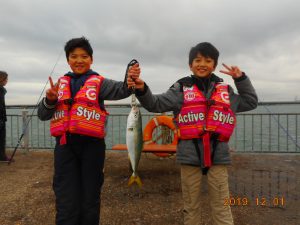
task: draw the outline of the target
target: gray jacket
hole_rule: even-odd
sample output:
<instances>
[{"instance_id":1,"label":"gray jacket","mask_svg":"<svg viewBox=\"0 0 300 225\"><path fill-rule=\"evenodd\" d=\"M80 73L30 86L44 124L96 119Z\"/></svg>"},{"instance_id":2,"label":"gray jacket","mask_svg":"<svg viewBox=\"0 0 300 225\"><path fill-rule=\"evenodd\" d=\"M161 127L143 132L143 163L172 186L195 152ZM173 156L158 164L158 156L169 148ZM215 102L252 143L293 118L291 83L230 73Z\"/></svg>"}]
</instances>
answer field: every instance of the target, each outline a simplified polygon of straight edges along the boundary
<instances>
[{"instance_id":1,"label":"gray jacket","mask_svg":"<svg viewBox=\"0 0 300 225\"><path fill-rule=\"evenodd\" d=\"M159 113L173 111L174 117L179 113L183 104L183 95L182 86L193 85L193 80L198 79L194 76L186 77L178 81L168 89L166 93L153 95L150 89L146 86L144 93L138 93L138 99L144 108L151 112L155 112ZM230 86L229 87L230 102L233 112L242 112L251 110L256 108L258 102L256 93L248 77L244 73L242 77L235 80L235 84L239 94L235 94ZM203 145L201 140L198 141L198 145L201 153L200 155L201 159L199 159L193 140L180 140L177 146L177 163L199 166L203 166ZM211 140L211 148L214 153L213 160L213 164L230 164L231 162L228 143ZM214 84L223 81L222 79L213 74L212 73L212 78L204 93L208 99L211 95L214 88Z\"/></svg>"},{"instance_id":2,"label":"gray jacket","mask_svg":"<svg viewBox=\"0 0 300 225\"><path fill-rule=\"evenodd\" d=\"M130 96L131 92L123 82L113 80L105 78L101 84L99 96L99 104L102 105L104 100L118 100L126 98ZM55 105L48 105L45 98L43 98L43 100L39 103L38 112L38 116L40 120L50 120L52 117L55 111Z\"/></svg>"}]
</instances>

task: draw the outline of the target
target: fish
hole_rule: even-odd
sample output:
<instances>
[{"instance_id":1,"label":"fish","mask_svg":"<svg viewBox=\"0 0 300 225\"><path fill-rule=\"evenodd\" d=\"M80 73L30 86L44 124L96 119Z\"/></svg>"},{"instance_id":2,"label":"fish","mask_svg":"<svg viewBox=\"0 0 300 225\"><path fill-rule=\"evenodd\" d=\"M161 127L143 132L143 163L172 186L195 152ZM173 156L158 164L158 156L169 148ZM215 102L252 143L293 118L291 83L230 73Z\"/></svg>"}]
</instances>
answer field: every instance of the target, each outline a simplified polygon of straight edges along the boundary
<instances>
[{"instance_id":1,"label":"fish","mask_svg":"<svg viewBox=\"0 0 300 225\"><path fill-rule=\"evenodd\" d=\"M132 94L131 109L127 119L126 138L126 143L128 151L129 158L132 170L133 171L131 177L130 177L128 182L128 186L130 186L134 183L135 183L140 187L142 186L142 182L139 176L138 175L137 171L143 148L143 139L142 122L141 113L139 108L136 102L136 98L135 94Z\"/></svg>"}]
</instances>

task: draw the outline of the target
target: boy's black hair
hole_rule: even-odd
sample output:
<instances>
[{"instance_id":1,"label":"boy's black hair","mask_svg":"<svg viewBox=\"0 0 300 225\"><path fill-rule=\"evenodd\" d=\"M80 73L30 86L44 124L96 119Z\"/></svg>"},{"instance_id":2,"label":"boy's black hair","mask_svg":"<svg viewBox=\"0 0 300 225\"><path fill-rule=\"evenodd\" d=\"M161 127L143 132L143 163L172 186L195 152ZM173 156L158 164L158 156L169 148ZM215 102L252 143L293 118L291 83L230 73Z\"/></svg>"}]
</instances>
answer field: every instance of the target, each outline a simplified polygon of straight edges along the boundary
<instances>
[{"instance_id":1,"label":"boy's black hair","mask_svg":"<svg viewBox=\"0 0 300 225\"><path fill-rule=\"evenodd\" d=\"M76 48L81 48L85 50L92 59L93 57L93 50L88 40L84 37L79 37L81 38L74 38L69 40L65 45L64 49L66 54L66 58L68 59L70 52L71 52Z\"/></svg>"},{"instance_id":2,"label":"boy's black hair","mask_svg":"<svg viewBox=\"0 0 300 225\"><path fill-rule=\"evenodd\" d=\"M202 42L191 48L189 55L189 65L191 65L193 61L197 56L198 52L199 53L205 57L209 57L213 59L215 63L215 66L217 66L219 54L219 52L211 43L207 42Z\"/></svg>"},{"instance_id":3,"label":"boy's black hair","mask_svg":"<svg viewBox=\"0 0 300 225\"><path fill-rule=\"evenodd\" d=\"M8 75L7 72L4 71L0 71L0 83L7 79Z\"/></svg>"}]
</instances>

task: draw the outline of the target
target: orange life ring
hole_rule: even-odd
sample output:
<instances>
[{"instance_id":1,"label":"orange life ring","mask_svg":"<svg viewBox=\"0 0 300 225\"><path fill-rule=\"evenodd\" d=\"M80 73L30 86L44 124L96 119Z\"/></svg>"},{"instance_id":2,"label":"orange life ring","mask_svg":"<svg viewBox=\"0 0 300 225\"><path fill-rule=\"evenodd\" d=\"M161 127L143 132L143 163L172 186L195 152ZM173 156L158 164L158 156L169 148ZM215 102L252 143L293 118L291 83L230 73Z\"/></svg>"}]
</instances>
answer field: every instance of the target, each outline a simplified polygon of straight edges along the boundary
<instances>
[{"instance_id":1,"label":"orange life ring","mask_svg":"<svg viewBox=\"0 0 300 225\"><path fill-rule=\"evenodd\" d=\"M148 122L144 129L143 136L144 145L145 144L150 144L154 143L152 135L155 128L159 126L165 126L172 130L174 134L174 137L172 143L169 145L177 145L178 141L178 138L176 126L175 126L171 117L169 116L155 116ZM156 155L161 157L165 157L171 155L167 153L153 153Z\"/></svg>"}]
</instances>

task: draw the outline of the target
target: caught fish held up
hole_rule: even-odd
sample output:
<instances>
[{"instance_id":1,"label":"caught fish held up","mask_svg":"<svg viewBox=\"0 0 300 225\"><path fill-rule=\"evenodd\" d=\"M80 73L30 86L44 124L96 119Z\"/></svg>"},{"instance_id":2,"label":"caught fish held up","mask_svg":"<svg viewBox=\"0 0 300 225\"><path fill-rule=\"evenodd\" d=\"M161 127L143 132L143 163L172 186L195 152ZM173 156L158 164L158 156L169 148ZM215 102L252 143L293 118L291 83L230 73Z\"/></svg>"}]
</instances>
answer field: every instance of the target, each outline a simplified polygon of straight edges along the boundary
<instances>
[{"instance_id":1,"label":"caught fish held up","mask_svg":"<svg viewBox=\"0 0 300 225\"><path fill-rule=\"evenodd\" d=\"M137 173L138 166L143 148L143 141L142 124L142 120L140 110L138 106L137 107L136 97L133 89L133 91L131 103L131 110L128 116L127 122L126 137L126 143L128 151L130 162L132 169L133 172L128 182L128 186L132 185L133 183L137 183L139 187L143 185L140 178ZM134 60L128 65L134 65L138 61Z\"/></svg>"}]
</instances>

